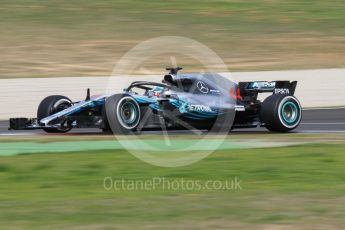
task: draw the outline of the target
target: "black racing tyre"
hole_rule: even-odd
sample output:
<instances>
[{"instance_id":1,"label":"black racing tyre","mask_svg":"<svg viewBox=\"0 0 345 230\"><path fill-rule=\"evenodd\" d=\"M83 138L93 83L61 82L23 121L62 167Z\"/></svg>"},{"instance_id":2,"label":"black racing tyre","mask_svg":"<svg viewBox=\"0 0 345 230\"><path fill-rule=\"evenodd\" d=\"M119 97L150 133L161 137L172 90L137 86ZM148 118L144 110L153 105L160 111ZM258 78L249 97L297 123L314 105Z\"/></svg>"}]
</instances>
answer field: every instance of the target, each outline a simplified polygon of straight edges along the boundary
<instances>
[{"instance_id":1,"label":"black racing tyre","mask_svg":"<svg viewBox=\"0 0 345 230\"><path fill-rule=\"evenodd\" d=\"M129 95L125 94L117 94L107 98L105 104L107 120L109 124L111 131L115 134L119 134L123 135L134 134L134 132L140 123L141 117L140 109L139 105L134 98Z\"/></svg>"},{"instance_id":2,"label":"black racing tyre","mask_svg":"<svg viewBox=\"0 0 345 230\"><path fill-rule=\"evenodd\" d=\"M282 132L288 132L296 128L299 124L302 118L302 109L300 104L298 100L294 96L290 95L273 94L265 99L261 105L260 118L263 123L265 123L266 128L271 131Z\"/></svg>"},{"instance_id":3,"label":"black racing tyre","mask_svg":"<svg viewBox=\"0 0 345 230\"><path fill-rule=\"evenodd\" d=\"M58 95L54 95L46 97L42 100L38 107L37 114L37 118L38 122L42 119L60 111L61 111L71 106L72 102L70 99L64 96ZM70 128L72 127L66 127L62 128L50 128L42 129L45 131L49 133L63 133L67 132L72 129Z\"/></svg>"}]
</instances>

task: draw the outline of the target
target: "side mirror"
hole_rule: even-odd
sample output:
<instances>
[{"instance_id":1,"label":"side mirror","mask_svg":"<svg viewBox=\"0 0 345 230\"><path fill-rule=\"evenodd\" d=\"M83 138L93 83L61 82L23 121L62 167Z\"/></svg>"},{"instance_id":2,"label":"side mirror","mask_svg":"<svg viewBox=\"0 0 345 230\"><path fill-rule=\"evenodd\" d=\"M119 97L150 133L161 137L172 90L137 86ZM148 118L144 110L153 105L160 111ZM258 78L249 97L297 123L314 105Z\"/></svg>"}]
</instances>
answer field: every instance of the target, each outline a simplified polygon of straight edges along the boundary
<instances>
[{"instance_id":1,"label":"side mirror","mask_svg":"<svg viewBox=\"0 0 345 230\"><path fill-rule=\"evenodd\" d=\"M163 98L171 99L169 98L174 99L178 100L179 99L177 94L172 94L171 92L167 91L168 92L164 92L162 96L163 96Z\"/></svg>"},{"instance_id":2,"label":"side mirror","mask_svg":"<svg viewBox=\"0 0 345 230\"><path fill-rule=\"evenodd\" d=\"M170 98L177 100L179 100L179 98L177 94L172 94L171 93Z\"/></svg>"}]
</instances>

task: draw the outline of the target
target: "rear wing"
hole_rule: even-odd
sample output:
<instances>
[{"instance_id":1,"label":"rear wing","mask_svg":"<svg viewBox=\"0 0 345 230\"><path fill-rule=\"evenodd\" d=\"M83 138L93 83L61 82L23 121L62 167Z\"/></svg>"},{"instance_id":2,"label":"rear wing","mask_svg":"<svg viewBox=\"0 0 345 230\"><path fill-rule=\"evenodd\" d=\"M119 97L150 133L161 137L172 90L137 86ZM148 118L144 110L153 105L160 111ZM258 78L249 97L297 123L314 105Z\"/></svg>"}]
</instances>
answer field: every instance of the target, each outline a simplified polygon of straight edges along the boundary
<instances>
[{"instance_id":1,"label":"rear wing","mask_svg":"<svg viewBox=\"0 0 345 230\"><path fill-rule=\"evenodd\" d=\"M239 88L241 92L241 95L252 94L262 93L267 92L273 92L273 94L288 94L293 95L295 91L297 85L297 81L291 81L293 82L287 81L274 81L270 82L266 81L255 81L253 82L239 82Z\"/></svg>"},{"instance_id":2,"label":"rear wing","mask_svg":"<svg viewBox=\"0 0 345 230\"><path fill-rule=\"evenodd\" d=\"M295 90L297 85L297 81L270 81L272 82L264 81L256 81L252 82L239 82L238 85L238 93L242 99L242 100L247 101L252 101L250 102L257 100L258 94L259 93L266 93L266 92L275 94L294 95Z\"/></svg>"}]
</instances>

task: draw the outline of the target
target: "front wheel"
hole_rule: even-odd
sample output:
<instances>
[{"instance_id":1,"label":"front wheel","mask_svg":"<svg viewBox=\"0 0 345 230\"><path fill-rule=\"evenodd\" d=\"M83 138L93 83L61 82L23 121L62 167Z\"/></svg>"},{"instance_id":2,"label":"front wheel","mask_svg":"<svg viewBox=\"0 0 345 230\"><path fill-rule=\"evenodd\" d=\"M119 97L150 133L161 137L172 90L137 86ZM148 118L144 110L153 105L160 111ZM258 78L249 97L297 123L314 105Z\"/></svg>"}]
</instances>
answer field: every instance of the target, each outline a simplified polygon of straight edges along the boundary
<instances>
[{"instance_id":1,"label":"front wheel","mask_svg":"<svg viewBox=\"0 0 345 230\"><path fill-rule=\"evenodd\" d=\"M68 98L64 96L60 95L54 95L46 97L42 100L38 107L37 114L37 118L38 122L42 119L49 116L53 114L61 111L71 106L72 105L72 101ZM43 128L43 130L49 133L63 133L68 132L72 128L65 125L67 124L65 124L58 128Z\"/></svg>"},{"instance_id":2,"label":"front wheel","mask_svg":"<svg viewBox=\"0 0 345 230\"><path fill-rule=\"evenodd\" d=\"M139 105L134 98L128 95L124 94L117 94L107 98L105 104L107 121L108 121L111 131L115 134L133 134L133 131L138 127L141 117L140 109Z\"/></svg>"},{"instance_id":3,"label":"front wheel","mask_svg":"<svg viewBox=\"0 0 345 230\"><path fill-rule=\"evenodd\" d=\"M262 122L265 123L266 128L271 131L282 132L287 132L292 130L296 128L299 124L301 120L302 116L302 111L301 106L298 100L294 96L290 95L281 95L275 94L270 96L264 100L261 106L260 117Z\"/></svg>"}]
</instances>

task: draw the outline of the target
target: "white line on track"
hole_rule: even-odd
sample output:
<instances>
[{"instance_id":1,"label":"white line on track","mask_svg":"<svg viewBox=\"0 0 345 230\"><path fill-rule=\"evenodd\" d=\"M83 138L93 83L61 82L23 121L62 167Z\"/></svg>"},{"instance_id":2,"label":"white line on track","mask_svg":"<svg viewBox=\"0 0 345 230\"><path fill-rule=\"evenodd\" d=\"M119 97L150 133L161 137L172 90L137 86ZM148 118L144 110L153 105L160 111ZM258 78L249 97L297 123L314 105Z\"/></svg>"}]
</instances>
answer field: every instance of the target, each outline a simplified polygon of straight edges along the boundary
<instances>
[{"instance_id":1,"label":"white line on track","mask_svg":"<svg viewBox=\"0 0 345 230\"><path fill-rule=\"evenodd\" d=\"M345 109L345 106L339 106L337 107L323 107L317 108L319 107L311 108L303 108L303 110L332 110L341 109Z\"/></svg>"},{"instance_id":2,"label":"white line on track","mask_svg":"<svg viewBox=\"0 0 345 230\"><path fill-rule=\"evenodd\" d=\"M30 136L39 135L36 133L28 133L24 132L26 133L22 132L24 133L0 133L0 136Z\"/></svg>"},{"instance_id":3,"label":"white line on track","mask_svg":"<svg viewBox=\"0 0 345 230\"><path fill-rule=\"evenodd\" d=\"M325 123L327 122L323 123L319 123L315 122L316 123L312 122L305 122L307 123L305 123L303 122L299 124L306 125L345 125L345 122L333 122Z\"/></svg>"},{"instance_id":4,"label":"white line on track","mask_svg":"<svg viewBox=\"0 0 345 230\"><path fill-rule=\"evenodd\" d=\"M299 133L345 133L345 130L336 131L332 130L334 131L330 130L302 130L304 131L299 131Z\"/></svg>"}]
</instances>

